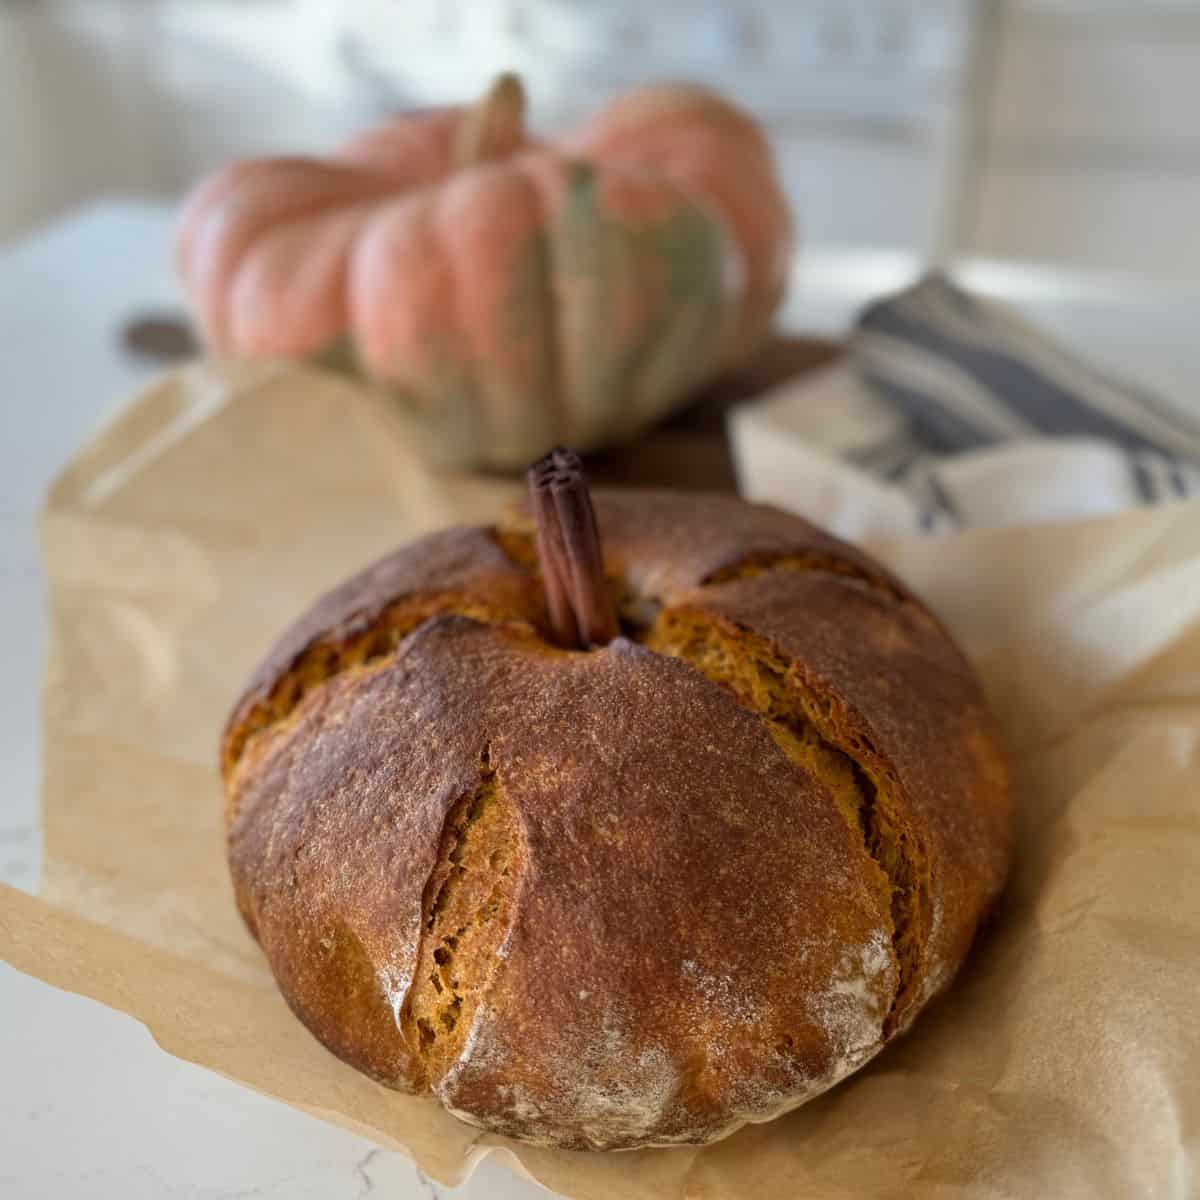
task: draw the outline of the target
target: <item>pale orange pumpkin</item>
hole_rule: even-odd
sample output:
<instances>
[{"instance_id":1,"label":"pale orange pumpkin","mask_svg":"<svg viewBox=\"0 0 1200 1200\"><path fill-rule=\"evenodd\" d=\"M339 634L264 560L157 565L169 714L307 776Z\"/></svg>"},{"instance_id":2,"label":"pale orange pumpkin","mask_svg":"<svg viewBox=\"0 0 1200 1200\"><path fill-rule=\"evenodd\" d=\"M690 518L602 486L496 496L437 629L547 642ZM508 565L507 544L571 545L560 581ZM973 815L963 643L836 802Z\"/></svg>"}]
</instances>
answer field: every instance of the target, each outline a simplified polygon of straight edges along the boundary
<instances>
[{"instance_id":1,"label":"pale orange pumpkin","mask_svg":"<svg viewBox=\"0 0 1200 1200\"><path fill-rule=\"evenodd\" d=\"M753 119L710 91L683 85L645 86L630 91L561 143L540 143L524 133L522 85L506 74L477 105L402 116L354 140L330 159L276 158L234 163L200 185L184 207L176 246L179 272L210 344L222 354L339 360L391 389L420 418L442 456L485 466L524 464L559 441L587 448L629 436L672 409L700 384L746 356L763 337L781 295L791 248L791 223L768 145Z\"/></svg>"}]
</instances>

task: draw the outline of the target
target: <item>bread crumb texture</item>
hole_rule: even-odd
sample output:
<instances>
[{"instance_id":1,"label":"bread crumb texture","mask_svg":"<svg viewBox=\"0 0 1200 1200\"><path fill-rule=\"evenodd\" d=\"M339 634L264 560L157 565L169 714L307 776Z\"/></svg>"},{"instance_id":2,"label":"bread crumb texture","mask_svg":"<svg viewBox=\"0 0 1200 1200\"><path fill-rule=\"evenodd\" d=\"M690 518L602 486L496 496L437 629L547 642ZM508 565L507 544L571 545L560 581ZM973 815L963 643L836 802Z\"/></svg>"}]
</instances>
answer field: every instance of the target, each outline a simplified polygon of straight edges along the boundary
<instances>
[{"instance_id":1,"label":"bread crumb texture","mask_svg":"<svg viewBox=\"0 0 1200 1200\"><path fill-rule=\"evenodd\" d=\"M479 785L451 807L433 872L426 886L422 912L422 927L414 979L403 1006L402 1027L409 1042L417 1048L426 1078L440 1079L462 1054L478 1008L491 977L501 963L517 897L523 836L519 820L490 761L490 751L485 751Z\"/></svg>"},{"instance_id":2,"label":"bread crumb texture","mask_svg":"<svg viewBox=\"0 0 1200 1200\"><path fill-rule=\"evenodd\" d=\"M235 709L222 744L230 862L238 904L293 1010L334 1053L388 1086L431 1095L469 1124L544 1145L603 1150L712 1141L748 1122L768 1120L823 1092L876 1054L952 976L1005 876L1009 788L1004 755L972 674L936 621L882 567L794 517L729 499L596 497L610 581L626 635L590 654L550 646L528 520L519 514L499 530L457 530L402 551L326 597L279 643Z\"/></svg>"}]
</instances>

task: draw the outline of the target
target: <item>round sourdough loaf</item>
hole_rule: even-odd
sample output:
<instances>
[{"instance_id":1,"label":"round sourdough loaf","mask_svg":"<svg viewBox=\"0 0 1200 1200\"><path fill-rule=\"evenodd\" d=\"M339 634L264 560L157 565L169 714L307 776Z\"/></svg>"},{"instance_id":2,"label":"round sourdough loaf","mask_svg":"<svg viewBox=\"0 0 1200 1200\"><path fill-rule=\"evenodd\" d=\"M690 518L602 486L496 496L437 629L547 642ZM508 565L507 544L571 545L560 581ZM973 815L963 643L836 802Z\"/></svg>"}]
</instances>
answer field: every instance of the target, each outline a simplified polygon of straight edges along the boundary
<instances>
[{"instance_id":1,"label":"round sourdough loaf","mask_svg":"<svg viewBox=\"0 0 1200 1200\"><path fill-rule=\"evenodd\" d=\"M621 612L622 636L594 651L563 650L550 641L530 518L519 514L498 528L453 528L403 548L324 596L273 648L234 710L222 744L229 857L238 905L293 1011L333 1053L387 1086L431 1094L461 1119L516 1138L565 1147L603 1149L708 1141L801 1104L867 1062L953 975L1005 877L1010 845L1008 772L997 730L972 671L939 622L892 576L864 554L784 512L713 495L602 491L595 498L606 573Z\"/></svg>"}]
</instances>

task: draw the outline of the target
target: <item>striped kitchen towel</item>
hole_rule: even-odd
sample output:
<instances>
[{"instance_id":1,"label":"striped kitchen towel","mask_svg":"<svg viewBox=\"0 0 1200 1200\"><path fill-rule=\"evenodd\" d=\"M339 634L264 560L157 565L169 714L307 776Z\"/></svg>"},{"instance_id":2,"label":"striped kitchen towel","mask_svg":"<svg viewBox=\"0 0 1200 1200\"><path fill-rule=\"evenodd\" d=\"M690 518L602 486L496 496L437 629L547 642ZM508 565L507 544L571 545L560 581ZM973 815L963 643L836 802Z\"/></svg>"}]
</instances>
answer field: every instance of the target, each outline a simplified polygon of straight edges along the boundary
<instances>
[{"instance_id":1,"label":"striped kitchen towel","mask_svg":"<svg viewBox=\"0 0 1200 1200\"><path fill-rule=\"evenodd\" d=\"M894 297L873 304L860 316L842 361L818 375L784 385L734 412L730 430L744 495L790 507L848 536L883 535L916 529L933 532L968 526L997 526L1087 516L1200 494L1200 416L1179 411L1147 391L1110 379L1049 339L1006 305L970 294L939 272Z\"/></svg>"}]
</instances>

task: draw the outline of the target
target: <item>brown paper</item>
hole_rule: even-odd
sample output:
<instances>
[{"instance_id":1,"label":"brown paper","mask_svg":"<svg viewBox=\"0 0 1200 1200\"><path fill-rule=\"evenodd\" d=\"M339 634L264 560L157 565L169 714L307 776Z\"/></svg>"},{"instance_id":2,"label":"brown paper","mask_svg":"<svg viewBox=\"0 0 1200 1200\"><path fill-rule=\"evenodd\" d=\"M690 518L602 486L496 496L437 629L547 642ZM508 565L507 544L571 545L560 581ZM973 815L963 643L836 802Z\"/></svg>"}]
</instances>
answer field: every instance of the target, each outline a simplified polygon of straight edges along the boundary
<instances>
[{"instance_id":1,"label":"brown paper","mask_svg":"<svg viewBox=\"0 0 1200 1200\"><path fill-rule=\"evenodd\" d=\"M332 1058L289 1014L232 906L219 829L220 790L214 767L217 732L238 686L272 637L321 590L400 541L450 521L487 519L512 494L512 483L434 475L413 456L388 407L369 394L295 367L196 366L165 378L81 453L53 488L43 529L51 608L51 645L44 705L46 859L42 899L0 893L0 955L30 973L137 1016L167 1050L408 1153L437 1180L457 1182L486 1151L504 1150L546 1186L578 1198L993 1197L1186 1196L1193 1190L1200 1097L1200 504L1172 506L1087 524L909 540L878 549L946 618L980 667L1010 735L1018 770L1019 858L1005 902L950 993L865 1071L794 1114L707 1147L592 1156L526 1147L463 1126L430 1101L390 1093Z\"/></svg>"}]
</instances>

